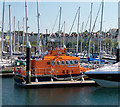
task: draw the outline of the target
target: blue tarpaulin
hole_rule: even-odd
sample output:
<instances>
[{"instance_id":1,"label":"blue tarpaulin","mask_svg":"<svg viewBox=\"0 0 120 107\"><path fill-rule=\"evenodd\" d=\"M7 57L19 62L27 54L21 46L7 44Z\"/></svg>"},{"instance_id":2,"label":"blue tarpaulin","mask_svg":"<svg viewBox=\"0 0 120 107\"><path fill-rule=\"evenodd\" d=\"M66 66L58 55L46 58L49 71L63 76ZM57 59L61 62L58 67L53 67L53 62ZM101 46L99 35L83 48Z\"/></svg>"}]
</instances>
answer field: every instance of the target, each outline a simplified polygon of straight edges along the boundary
<instances>
[{"instance_id":1,"label":"blue tarpaulin","mask_svg":"<svg viewBox=\"0 0 120 107\"><path fill-rule=\"evenodd\" d=\"M88 57L88 62L91 61L99 61L99 59ZM105 60L101 60L101 62L105 62Z\"/></svg>"}]
</instances>

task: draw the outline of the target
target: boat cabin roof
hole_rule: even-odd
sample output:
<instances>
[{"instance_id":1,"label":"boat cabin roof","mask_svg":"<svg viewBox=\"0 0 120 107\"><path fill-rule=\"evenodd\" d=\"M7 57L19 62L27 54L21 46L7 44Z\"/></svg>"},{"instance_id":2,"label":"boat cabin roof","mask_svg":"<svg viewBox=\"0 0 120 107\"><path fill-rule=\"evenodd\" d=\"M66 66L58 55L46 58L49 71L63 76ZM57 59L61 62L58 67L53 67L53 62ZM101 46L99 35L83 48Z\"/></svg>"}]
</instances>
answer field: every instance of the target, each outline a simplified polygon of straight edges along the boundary
<instances>
[{"instance_id":1,"label":"boat cabin roof","mask_svg":"<svg viewBox=\"0 0 120 107\"><path fill-rule=\"evenodd\" d=\"M79 57L67 56L46 56L45 55L44 60L54 60L56 58L62 60L79 60Z\"/></svg>"}]
</instances>

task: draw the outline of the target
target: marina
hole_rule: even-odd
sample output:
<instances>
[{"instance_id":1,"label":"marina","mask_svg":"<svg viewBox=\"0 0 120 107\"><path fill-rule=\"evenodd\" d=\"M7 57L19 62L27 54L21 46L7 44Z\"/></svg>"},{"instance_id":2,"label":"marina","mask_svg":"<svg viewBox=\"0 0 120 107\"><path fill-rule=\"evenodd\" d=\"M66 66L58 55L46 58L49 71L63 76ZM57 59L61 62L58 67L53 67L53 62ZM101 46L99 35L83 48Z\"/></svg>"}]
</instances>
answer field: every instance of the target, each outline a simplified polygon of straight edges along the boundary
<instances>
[{"instance_id":1,"label":"marina","mask_svg":"<svg viewBox=\"0 0 120 107\"><path fill-rule=\"evenodd\" d=\"M2 11L2 15L0 38L0 84L2 88L0 95L0 105L5 106L10 105L14 106L19 105L59 105L112 105L116 106L119 105L120 71L120 2L115 2L113 6L117 5L118 13L118 21L114 24L118 23L118 27L109 25L107 21L107 17L110 17L106 11L110 4L102 0L98 2L92 2L80 3L80 5L70 2L61 2L59 5L59 2L55 2L56 5L53 5L49 10L46 6L50 7L52 3L48 2L44 3L37 0L33 3L26 0L23 2L7 2L4 0L1 3L3 7ZM45 17L50 15L49 11L52 10L52 14L51 17ZM15 13L19 10L19 16ZM70 5L74 7L73 8L69 8ZM86 5L85 11L83 7ZM84 11L88 14L83 14ZM76 10L74 5L74 4L76 5ZM70 9L72 9L70 14ZM57 17L54 15L57 14ZM108 29L108 25L110 26Z\"/></svg>"}]
</instances>

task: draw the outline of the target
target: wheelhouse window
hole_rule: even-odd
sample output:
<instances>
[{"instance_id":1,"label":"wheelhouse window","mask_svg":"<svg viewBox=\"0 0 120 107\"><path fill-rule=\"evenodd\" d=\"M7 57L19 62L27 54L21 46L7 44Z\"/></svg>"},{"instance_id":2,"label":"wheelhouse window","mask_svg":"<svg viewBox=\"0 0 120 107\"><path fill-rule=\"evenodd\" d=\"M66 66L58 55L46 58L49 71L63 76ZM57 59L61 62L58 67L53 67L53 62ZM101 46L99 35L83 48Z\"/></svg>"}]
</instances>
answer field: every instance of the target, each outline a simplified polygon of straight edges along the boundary
<instances>
[{"instance_id":1,"label":"wheelhouse window","mask_svg":"<svg viewBox=\"0 0 120 107\"><path fill-rule=\"evenodd\" d=\"M59 65L59 61L57 61L57 65Z\"/></svg>"},{"instance_id":2,"label":"wheelhouse window","mask_svg":"<svg viewBox=\"0 0 120 107\"><path fill-rule=\"evenodd\" d=\"M61 61L61 65L64 65L64 61Z\"/></svg>"},{"instance_id":3,"label":"wheelhouse window","mask_svg":"<svg viewBox=\"0 0 120 107\"><path fill-rule=\"evenodd\" d=\"M78 60L76 60L75 59L74 64L78 64Z\"/></svg>"},{"instance_id":4,"label":"wheelhouse window","mask_svg":"<svg viewBox=\"0 0 120 107\"><path fill-rule=\"evenodd\" d=\"M47 62L47 65L50 65L50 62Z\"/></svg>"},{"instance_id":5,"label":"wheelhouse window","mask_svg":"<svg viewBox=\"0 0 120 107\"><path fill-rule=\"evenodd\" d=\"M70 64L73 65L73 60L70 60Z\"/></svg>"},{"instance_id":6,"label":"wheelhouse window","mask_svg":"<svg viewBox=\"0 0 120 107\"><path fill-rule=\"evenodd\" d=\"M67 66L68 64L69 66L69 61L68 60L65 61Z\"/></svg>"}]
</instances>

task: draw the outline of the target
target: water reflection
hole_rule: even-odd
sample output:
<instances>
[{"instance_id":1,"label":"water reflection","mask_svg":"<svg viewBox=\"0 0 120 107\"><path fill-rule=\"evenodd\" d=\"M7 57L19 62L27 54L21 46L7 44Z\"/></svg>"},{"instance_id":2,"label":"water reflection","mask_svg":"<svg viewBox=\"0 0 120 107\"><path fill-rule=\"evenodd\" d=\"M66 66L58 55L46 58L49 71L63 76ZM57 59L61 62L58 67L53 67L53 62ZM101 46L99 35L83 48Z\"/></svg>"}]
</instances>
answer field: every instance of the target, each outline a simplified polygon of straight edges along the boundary
<instances>
[{"instance_id":1,"label":"water reflection","mask_svg":"<svg viewBox=\"0 0 120 107\"><path fill-rule=\"evenodd\" d=\"M110 88L92 87L75 87L57 88L21 88L14 85L14 80L9 78L7 79L3 79L3 104L6 105L117 105L118 103L118 89L112 88L114 89Z\"/></svg>"}]
</instances>

